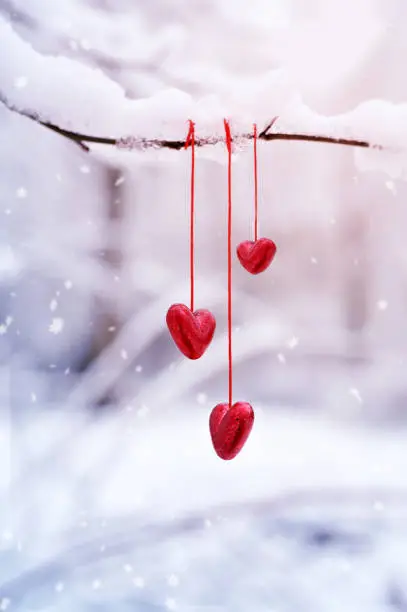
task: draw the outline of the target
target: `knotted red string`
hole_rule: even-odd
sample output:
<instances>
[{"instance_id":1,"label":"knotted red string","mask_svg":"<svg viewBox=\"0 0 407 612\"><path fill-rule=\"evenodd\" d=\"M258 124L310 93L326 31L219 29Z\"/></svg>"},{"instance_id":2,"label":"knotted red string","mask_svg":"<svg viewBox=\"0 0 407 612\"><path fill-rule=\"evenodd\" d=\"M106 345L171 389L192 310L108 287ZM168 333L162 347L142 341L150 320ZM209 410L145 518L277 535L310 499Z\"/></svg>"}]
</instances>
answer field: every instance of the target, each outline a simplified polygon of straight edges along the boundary
<instances>
[{"instance_id":1,"label":"knotted red string","mask_svg":"<svg viewBox=\"0 0 407 612\"><path fill-rule=\"evenodd\" d=\"M226 139L226 143L228 154L228 206L227 239L228 261L228 345L228 358L229 380L229 406L232 407L232 389L233 383L232 360L232 172L232 139L229 121L224 118L224 124Z\"/></svg>"},{"instance_id":2,"label":"knotted red string","mask_svg":"<svg viewBox=\"0 0 407 612\"><path fill-rule=\"evenodd\" d=\"M194 310L194 259L195 225L195 146L195 125L193 121L189 119L189 130L186 138L185 149L191 146L191 167L190 190L190 306L192 313Z\"/></svg>"}]
</instances>

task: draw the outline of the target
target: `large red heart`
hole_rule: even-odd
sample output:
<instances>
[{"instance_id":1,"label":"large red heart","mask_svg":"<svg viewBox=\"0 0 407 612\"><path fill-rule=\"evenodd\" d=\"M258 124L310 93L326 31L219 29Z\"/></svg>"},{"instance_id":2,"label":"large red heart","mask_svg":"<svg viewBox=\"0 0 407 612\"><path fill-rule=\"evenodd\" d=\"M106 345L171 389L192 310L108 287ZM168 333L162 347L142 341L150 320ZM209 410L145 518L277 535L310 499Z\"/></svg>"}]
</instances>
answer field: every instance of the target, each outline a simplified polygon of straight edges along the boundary
<instances>
[{"instance_id":1,"label":"large red heart","mask_svg":"<svg viewBox=\"0 0 407 612\"><path fill-rule=\"evenodd\" d=\"M242 449L248 438L252 429L254 421L254 412L250 404L245 402L238 402L231 406L227 403L223 403L219 404L212 410L209 421L210 434L215 451L220 458L226 460L230 460L237 456Z\"/></svg>"},{"instance_id":2,"label":"large red heart","mask_svg":"<svg viewBox=\"0 0 407 612\"><path fill-rule=\"evenodd\" d=\"M255 241L245 241L239 244L237 248L237 255L242 266L249 272L253 274L258 274L266 270L272 261L276 253L277 248L274 242L267 238L261 238Z\"/></svg>"},{"instance_id":3,"label":"large red heart","mask_svg":"<svg viewBox=\"0 0 407 612\"><path fill-rule=\"evenodd\" d=\"M216 326L216 322L215 318L209 310L202 309L192 312L190 308L183 304L174 304L169 309L166 316L167 325L171 335L175 343L181 352L187 357L192 360L199 359L203 354L212 340Z\"/></svg>"}]
</instances>

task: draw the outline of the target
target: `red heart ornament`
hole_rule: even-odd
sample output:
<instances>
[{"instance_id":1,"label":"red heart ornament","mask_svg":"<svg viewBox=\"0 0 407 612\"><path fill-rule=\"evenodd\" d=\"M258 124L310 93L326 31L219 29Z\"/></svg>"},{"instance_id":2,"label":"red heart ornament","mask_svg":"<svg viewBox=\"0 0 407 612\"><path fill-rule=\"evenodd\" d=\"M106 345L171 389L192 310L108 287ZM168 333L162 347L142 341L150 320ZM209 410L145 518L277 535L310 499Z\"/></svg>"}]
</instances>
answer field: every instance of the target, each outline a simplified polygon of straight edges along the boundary
<instances>
[{"instance_id":1,"label":"red heart ornament","mask_svg":"<svg viewBox=\"0 0 407 612\"><path fill-rule=\"evenodd\" d=\"M277 248L274 242L267 238L261 238L255 241L245 241L239 244L237 248L237 255L241 264L246 270L252 274L258 274L266 270L272 261L276 253Z\"/></svg>"},{"instance_id":2,"label":"red heart ornament","mask_svg":"<svg viewBox=\"0 0 407 612\"><path fill-rule=\"evenodd\" d=\"M202 309L192 312L190 308L183 304L174 304L169 309L166 316L167 325L171 335L176 345L183 354L190 359L195 360L201 357L209 345L213 337L216 326L216 322L215 318L209 310Z\"/></svg>"},{"instance_id":3,"label":"red heart ornament","mask_svg":"<svg viewBox=\"0 0 407 612\"><path fill-rule=\"evenodd\" d=\"M227 403L223 403L219 404L212 410L209 421L210 434L215 451L220 458L226 460L230 460L237 456L242 449L248 438L252 429L254 421L254 411L250 404L245 402L238 402L231 406Z\"/></svg>"}]
</instances>

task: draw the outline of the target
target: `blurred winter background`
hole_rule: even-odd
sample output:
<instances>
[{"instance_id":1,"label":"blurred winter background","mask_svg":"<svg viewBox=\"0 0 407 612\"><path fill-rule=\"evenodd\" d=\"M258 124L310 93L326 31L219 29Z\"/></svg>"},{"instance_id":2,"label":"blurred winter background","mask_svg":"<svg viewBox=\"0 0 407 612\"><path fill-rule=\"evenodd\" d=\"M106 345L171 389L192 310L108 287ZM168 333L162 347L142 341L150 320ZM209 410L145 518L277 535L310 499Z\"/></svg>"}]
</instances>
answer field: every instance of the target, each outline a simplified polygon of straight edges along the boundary
<instances>
[{"instance_id":1,"label":"blurred winter background","mask_svg":"<svg viewBox=\"0 0 407 612\"><path fill-rule=\"evenodd\" d=\"M274 238L280 250L270 271L253 278L234 265L235 400L251 401L257 414L252 435L240 456L224 463L213 454L208 431L209 410L227 397L226 291L226 179L223 146L199 152L197 168L197 305L214 311L219 327L214 343L200 362L184 361L170 340L164 322L169 304L188 300L188 152L128 152L100 146L87 154L70 142L0 105L0 398L0 610L84 611L377 612L407 609L407 389L406 374L407 244L406 167L402 150L394 159L383 153L363 156L348 147L296 142L260 144L260 234ZM405 69L407 10L404 0L150 0L0 0L0 95L11 103L69 129L101 136L184 137L187 119L193 116L201 133L221 132L224 115L241 131L280 115L280 124L296 131L336 132L407 148L406 120L407 80ZM234 243L252 236L252 156L244 147L234 158Z\"/></svg>"}]
</instances>

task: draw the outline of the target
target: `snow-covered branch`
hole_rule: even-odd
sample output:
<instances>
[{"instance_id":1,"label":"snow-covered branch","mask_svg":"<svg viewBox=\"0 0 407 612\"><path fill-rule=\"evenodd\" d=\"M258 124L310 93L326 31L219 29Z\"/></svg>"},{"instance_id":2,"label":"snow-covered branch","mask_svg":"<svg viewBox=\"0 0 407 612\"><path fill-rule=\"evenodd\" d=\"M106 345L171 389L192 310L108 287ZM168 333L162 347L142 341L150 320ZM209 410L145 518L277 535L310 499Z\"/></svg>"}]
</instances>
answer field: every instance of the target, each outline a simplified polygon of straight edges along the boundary
<instances>
[{"instance_id":1,"label":"snow-covered branch","mask_svg":"<svg viewBox=\"0 0 407 612\"><path fill-rule=\"evenodd\" d=\"M95 144L113 146L123 149L136 150L152 149L167 149L180 150L185 147L185 140L171 140L155 138L151 139L133 136L113 138L90 135L66 129L47 121L42 120L36 112L20 109L8 102L4 95L0 90L0 103L9 110L35 122L47 129L51 130L63 137L72 141L86 151L90 151L88 144ZM274 118L257 137L261 140L268 141L284 140L289 141L300 141L326 143L357 147L381 149L381 146L362 140L329 137L329 136L298 133L288 133L271 130L277 118ZM224 141L223 137L217 136L206 138L196 138L196 146L200 147L217 144ZM253 133L241 133L234 136L234 140L240 144L253 139Z\"/></svg>"},{"instance_id":2,"label":"snow-covered branch","mask_svg":"<svg viewBox=\"0 0 407 612\"><path fill-rule=\"evenodd\" d=\"M58 53L52 55L41 53L14 30L0 15L0 53L12 58L12 62L4 62L0 68L0 105L15 113L72 142L85 151L89 151L92 145L102 145L109 149L142 151L151 150L175 151L184 149L188 118L194 119L197 126L197 146L205 149L205 156L218 157L218 148L213 145L224 142L223 117L231 119L235 148L242 148L253 138L252 125L255 120L261 131L259 137L262 142L281 141L296 141L344 145L367 151L370 166L383 166L388 156L380 154L380 161L375 155L379 150L394 155L388 163L393 163L395 153L400 167L406 165L404 158L407 147L407 105L378 100L369 100L343 115L325 116L317 113L303 103L300 95L284 71L274 70L261 75L231 78L227 88L221 86L222 80L218 74L216 87L211 85L212 94L207 93L197 98L183 88L161 86L144 95L132 95L131 90L106 75L104 70ZM134 77L136 84L140 76L136 70Z\"/></svg>"}]
</instances>

